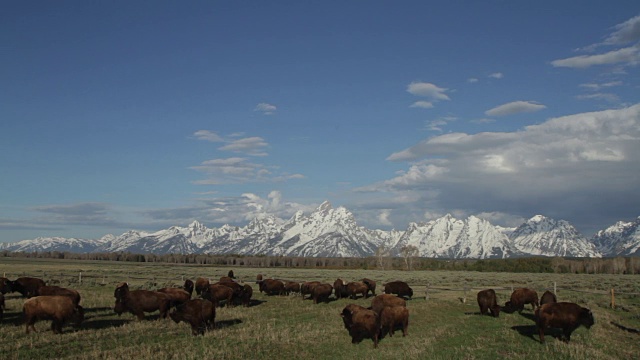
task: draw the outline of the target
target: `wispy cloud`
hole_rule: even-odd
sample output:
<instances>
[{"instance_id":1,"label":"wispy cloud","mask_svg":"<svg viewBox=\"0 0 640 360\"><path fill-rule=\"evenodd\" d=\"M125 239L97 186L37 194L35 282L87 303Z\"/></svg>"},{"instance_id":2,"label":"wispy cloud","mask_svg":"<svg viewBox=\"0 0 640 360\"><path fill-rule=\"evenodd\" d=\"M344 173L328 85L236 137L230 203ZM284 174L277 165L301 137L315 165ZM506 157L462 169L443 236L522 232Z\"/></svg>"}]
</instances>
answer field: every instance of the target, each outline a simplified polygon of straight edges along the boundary
<instances>
[{"instance_id":1,"label":"wispy cloud","mask_svg":"<svg viewBox=\"0 0 640 360\"><path fill-rule=\"evenodd\" d=\"M201 140L213 142L223 142L224 140L223 138L214 132L207 130L198 130L192 135L195 137L199 140Z\"/></svg>"},{"instance_id":2,"label":"wispy cloud","mask_svg":"<svg viewBox=\"0 0 640 360\"><path fill-rule=\"evenodd\" d=\"M498 79L501 79L505 76L500 72L496 72L489 75L490 78Z\"/></svg>"},{"instance_id":3,"label":"wispy cloud","mask_svg":"<svg viewBox=\"0 0 640 360\"><path fill-rule=\"evenodd\" d=\"M575 99L584 100L602 100L606 101L610 103L618 103L620 100L618 96L614 94L610 93L594 93L590 94L577 95Z\"/></svg>"},{"instance_id":4,"label":"wispy cloud","mask_svg":"<svg viewBox=\"0 0 640 360\"><path fill-rule=\"evenodd\" d=\"M428 100L420 100L413 103L410 107L421 108L433 108L435 102L446 100L450 100L449 96L445 93L449 90L448 89L439 87L431 83L419 82L413 82L407 86L407 92L413 95L426 98Z\"/></svg>"},{"instance_id":5,"label":"wispy cloud","mask_svg":"<svg viewBox=\"0 0 640 360\"><path fill-rule=\"evenodd\" d=\"M219 148L219 150L228 151L239 153L242 153L253 156L265 156L269 155L263 150L270 145L262 138L260 137L250 137L248 138L244 138L232 141L228 144Z\"/></svg>"},{"instance_id":6,"label":"wispy cloud","mask_svg":"<svg viewBox=\"0 0 640 360\"><path fill-rule=\"evenodd\" d=\"M265 165L249 161L249 158L237 157L223 158L204 161L200 165L191 167L191 169L203 173L207 175L206 179L194 181L194 184L201 185L215 185L245 183L266 182L280 182L288 180L306 178L301 174L292 174L279 171L278 167Z\"/></svg>"},{"instance_id":7,"label":"wispy cloud","mask_svg":"<svg viewBox=\"0 0 640 360\"><path fill-rule=\"evenodd\" d=\"M265 115L271 115L275 113L277 109L278 108L274 105L267 103L260 103L255 107L254 111L259 112Z\"/></svg>"},{"instance_id":8,"label":"wispy cloud","mask_svg":"<svg viewBox=\"0 0 640 360\"><path fill-rule=\"evenodd\" d=\"M508 103L496 107L486 111L485 114L489 116L504 116L511 115L519 113L528 112L533 112L542 110L546 108L546 106L535 102L529 101L516 101Z\"/></svg>"}]
</instances>

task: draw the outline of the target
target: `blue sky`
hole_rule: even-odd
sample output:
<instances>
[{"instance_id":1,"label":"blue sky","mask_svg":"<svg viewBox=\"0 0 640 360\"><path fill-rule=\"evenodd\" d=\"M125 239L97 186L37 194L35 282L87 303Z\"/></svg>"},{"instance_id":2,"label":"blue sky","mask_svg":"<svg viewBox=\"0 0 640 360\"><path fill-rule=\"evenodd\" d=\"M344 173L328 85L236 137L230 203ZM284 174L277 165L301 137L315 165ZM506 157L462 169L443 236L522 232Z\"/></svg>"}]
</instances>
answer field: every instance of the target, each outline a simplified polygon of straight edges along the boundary
<instances>
[{"instance_id":1,"label":"blue sky","mask_svg":"<svg viewBox=\"0 0 640 360\"><path fill-rule=\"evenodd\" d=\"M488 1L484 2L366 1L107 1L5 2L0 17L0 241L15 241L43 236L95 238L128 230L157 230L198 220L208 226L243 225L252 218L269 213L287 219L299 210L310 211L326 200L352 211L360 225L372 228L404 230L410 222L427 221L450 213L457 217L480 216L497 225L514 226L537 214L569 221L587 236L620 220L632 220L640 215L640 71L640 4L636 1Z\"/></svg>"}]
</instances>

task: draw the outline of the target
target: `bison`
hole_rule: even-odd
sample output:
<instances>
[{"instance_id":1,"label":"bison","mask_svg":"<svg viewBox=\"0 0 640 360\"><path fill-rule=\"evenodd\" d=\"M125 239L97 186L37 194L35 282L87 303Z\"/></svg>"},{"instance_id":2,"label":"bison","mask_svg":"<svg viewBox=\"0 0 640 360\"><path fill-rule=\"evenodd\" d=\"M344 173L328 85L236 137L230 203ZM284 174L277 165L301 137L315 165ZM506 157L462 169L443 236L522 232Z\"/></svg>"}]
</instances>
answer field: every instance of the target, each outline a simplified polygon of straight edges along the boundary
<instances>
[{"instance_id":1,"label":"bison","mask_svg":"<svg viewBox=\"0 0 640 360\"><path fill-rule=\"evenodd\" d=\"M286 294L295 293L300 293L300 284L297 282L290 281L286 281L285 286L285 292Z\"/></svg>"},{"instance_id":2,"label":"bison","mask_svg":"<svg viewBox=\"0 0 640 360\"><path fill-rule=\"evenodd\" d=\"M70 297L75 305L79 305L81 298L80 294L76 290L64 288L57 286L43 286L39 288L39 295L43 296L52 296L57 295Z\"/></svg>"},{"instance_id":3,"label":"bison","mask_svg":"<svg viewBox=\"0 0 640 360\"><path fill-rule=\"evenodd\" d=\"M233 301L234 291L229 287L222 285L215 285L210 285L202 291L201 295L203 299L206 299L210 301L217 307L219 306L219 302L226 299L226 305L231 306Z\"/></svg>"},{"instance_id":4,"label":"bison","mask_svg":"<svg viewBox=\"0 0 640 360\"><path fill-rule=\"evenodd\" d=\"M320 281L313 281L309 282L305 282L301 284L301 287L300 292L302 296L303 299L305 299L305 295L309 294L310 296L312 293L314 287L322 283L318 282Z\"/></svg>"},{"instance_id":5,"label":"bison","mask_svg":"<svg viewBox=\"0 0 640 360\"><path fill-rule=\"evenodd\" d=\"M5 306L5 299L3 294L1 292L0 295L0 320L2 320L3 316L3 314Z\"/></svg>"},{"instance_id":6,"label":"bison","mask_svg":"<svg viewBox=\"0 0 640 360\"><path fill-rule=\"evenodd\" d=\"M384 307L390 306L391 307L406 307L406 300L391 294L383 294L375 296L372 300L371 307L370 309L379 314L380 314Z\"/></svg>"},{"instance_id":7,"label":"bison","mask_svg":"<svg viewBox=\"0 0 640 360\"><path fill-rule=\"evenodd\" d=\"M566 302L559 302L555 303L548 303L541 306L535 311L535 316L536 324L539 334L540 342L544 344L544 332L546 328L561 328L563 333L561 340L569 343L571 333L581 325L585 326L588 330L594 323L594 318L592 312L588 309L580 306L574 303Z\"/></svg>"},{"instance_id":8,"label":"bison","mask_svg":"<svg viewBox=\"0 0 640 360\"><path fill-rule=\"evenodd\" d=\"M170 315L172 320L177 323L183 321L190 324L193 336L194 335L204 334L205 330L212 329L215 327L215 307L212 301L200 299L191 299L177 306L175 310Z\"/></svg>"},{"instance_id":9,"label":"bison","mask_svg":"<svg viewBox=\"0 0 640 360\"><path fill-rule=\"evenodd\" d=\"M192 296L194 289L195 286L192 280L188 279L186 279L183 286L183 289L189 293L190 297Z\"/></svg>"},{"instance_id":10,"label":"bison","mask_svg":"<svg viewBox=\"0 0 640 360\"><path fill-rule=\"evenodd\" d=\"M26 333L29 334L31 330L36 331L34 324L38 320L52 320L51 327L52 331L57 334L62 333L62 327L66 322L71 321L79 325L84 319L84 312L82 307L75 304L71 298L67 296L37 296L26 300L23 306L23 313L26 325Z\"/></svg>"},{"instance_id":11,"label":"bison","mask_svg":"<svg viewBox=\"0 0 640 360\"><path fill-rule=\"evenodd\" d=\"M409 287L407 283L402 281L394 281L388 283L384 285L384 294L395 294L400 297L404 297L406 296L410 298L413 296L413 291L411 287Z\"/></svg>"},{"instance_id":12,"label":"bison","mask_svg":"<svg viewBox=\"0 0 640 360\"><path fill-rule=\"evenodd\" d=\"M364 310L371 310L356 304L350 304L346 306L345 306L341 315L346 311L351 314L355 314L357 312ZM347 316L349 317L342 316L343 321L344 323L345 329L349 330L352 324L352 316Z\"/></svg>"},{"instance_id":13,"label":"bison","mask_svg":"<svg viewBox=\"0 0 640 360\"><path fill-rule=\"evenodd\" d=\"M314 304L316 304L321 301L328 302L330 296L333 291L333 287L329 284L317 284L313 289L311 294L314 302Z\"/></svg>"},{"instance_id":14,"label":"bison","mask_svg":"<svg viewBox=\"0 0 640 360\"><path fill-rule=\"evenodd\" d=\"M394 332L397 327L401 327L403 333L403 337L408 334L409 316L409 311L406 307L400 306L385 306L380 313L380 326L382 333L386 330L389 336L393 336Z\"/></svg>"},{"instance_id":15,"label":"bison","mask_svg":"<svg viewBox=\"0 0 640 360\"><path fill-rule=\"evenodd\" d=\"M28 298L39 295L39 288L46 285L44 281L38 278L28 277L22 277L10 282L10 287L12 292L19 292L24 296Z\"/></svg>"},{"instance_id":16,"label":"bison","mask_svg":"<svg viewBox=\"0 0 640 360\"><path fill-rule=\"evenodd\" d=\"M504 310L509 313L511 313L517 310L520 314L524 309L525 304L531 304L534 311L539 305L537 291L526 288L519 288L515 289L511 295L510 300L505 303Z\"/></svg>"},{"instance_id":17,"label":"bison","mask_svg":"<svg viewBox=\"0 0 640 360\"><path fill-rule=\"evenodd\" d=\"M235 278L233 270L229 270L227 276L228 277L232 279L236 279Z\"/></svg>"},{"instance_id":18,"label":"bison","mask_svg":"<svg viewBox=\"0 0 640 360\"><path fill-rule=\"evenodd\" d=\"M219 280L219 282L234 282L234 279L230 277L226 276L222 276Z\"/></svg>"},{"instance_id":19,"label":"bison","mask_svg":"<svg viewBox=\"0 0 640 360\"><path fill-rule=\"evenodd\" d=\"M1 294L5 294L11 292L12 292L11 285L11 281L8 279L4 277L0 277L0 292Z\"/></svg>"},{"instance_id":20,"label":"bison","mask_svg":"<svg viewBox=\"0 0 640 360\"><path fill-rule=\"evenodd\" d=\"M346 289L346 285L342 279L338 278L339 279L335 280L333 286L336 299L339 299L348 297Z\"/></svg>"},{"instance_id":21,"label":"bison","mask_svg":"<svg viewBox=\"0 0 640 360\"><path fill-rule=\"evenodd\" d=\"M346 285L346 291L348 296L352 299L356 299L358 294L362 294L362 297L365 298L367 293L369 289L364 283L360 282L351 282Z\"/></svg>"},{"instance_id":22,"label":"bison","mask_svg":"<svg viewBox=\"0 0 640 360\"><path fill-rule=\"evenodd\" d=\"M483 290L477 293L477 300L480 310L480 312L483 316L489 312L494 317L499 317L500 307L497 303L497 299L495 291L492 289Z\"/></svg>"},{"instance_id":23,"label":"bison","mask_svg":"<svg viewBox=\"0 0 640 360\"><path fill-rule=\"evenodd\" d=\"M187 291L183 289L179 288L167 287L169 288L163 288L158 290L158 292L162 293L167 295L170 301L170 307L174 307L184 303L191 299L191 294Z\"/></svg>"},{"instance_id":24,"label":"bison","mask_svg":"<svg viewBox=\"0 0 640 360\"><path fill-rule=\"evenodd\" d=\"M138 320L144 320L144 312L153 312L158 310L161 318L166 318L170 307L170 299L168 295L160 292L144 290L132 290L130 291L127 283L121 283L116 288L114 292L114 296L116 299L114 310L120 316L125 310L136 316Z\"/></svg>"},{"instance_id":25,"label":"bison","mask_svg":"<svg viewBox=\"0 0 640 360\"><path fill-rule=\"evenodd\" d=\"M545 291L540 299L540 306L547 303L555 303L557 302L557 298L555 294L547 290L548 291Z\"/></svg>"},{"instance_id":26,"label":"bison","mask_svg":"<svg viewBox=\"0 0 640 360\"><path fill-rule=\"evenodd\" d=\"M360 342L365 338L371 338L374 343L374 348L377 348L380 329L380 323L378 314L371 310L365 309L359 309L355 310L347 305L340 314L349 333L352 338L352 343L355 344Z\"/></svg>"},{"instance_id":27,"label":"bison","mask_svg":"<svg viewBox=\"0 0 640 360\"><path fill-rule=\"evenodd\" d=\"M201 295L202 291L209 286L209 280L205 278L200 277L196 279L195 286L195 290L197 295Z\"/></svg>"},{"instance_id":28,"label":"bison","mask_svg":"<svg viewBox=\"0 0 640 360\"><path fill-rule=\"evenodd\" d=\"M251 298L253 293L253 289L249 284L245 284L241 295L240 298L241 304L245 307L249 307L251 302Z\"/></svg>"},{"instance_id":29,"label":"bison","mask_svg":"<svg viewBox=\"0 0 640 360\"><path fill-rule=\"evenodd\" d=\"M368 291L370 291L372 295L372 296L376 296L375 290L376 288L376 282L372 280L367 278L363 278L362 281L368 288ZM367 291L367 295L368 297L368 293Z\"/></svg>"},{"instance_id":30,"label":"bison","mask_svg":"<svg viewBox=\"0 0 640 360\"><path fill-rule=\"evenodd\" d=\"M285 295L285 287L283 282L279 280L271 279L264 279L260 284L260 291L268 295Z\"/></svg>"}]
</instances>

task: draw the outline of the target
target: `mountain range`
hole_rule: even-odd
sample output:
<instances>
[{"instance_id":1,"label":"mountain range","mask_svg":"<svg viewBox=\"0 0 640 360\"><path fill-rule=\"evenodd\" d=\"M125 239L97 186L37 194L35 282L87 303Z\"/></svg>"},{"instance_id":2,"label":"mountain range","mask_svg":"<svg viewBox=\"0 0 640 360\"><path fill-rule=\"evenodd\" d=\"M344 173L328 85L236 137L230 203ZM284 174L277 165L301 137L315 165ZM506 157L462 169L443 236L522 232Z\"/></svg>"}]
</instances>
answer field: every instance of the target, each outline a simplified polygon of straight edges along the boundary
<instances>
[{"instance_id":1,"label":"mountain range","mask_svg":"<svg viewBox=\"0 0 640 360\"><path fill-rule=\"evenodd\" d=\"M165 254L169 253L192 254L215 254L274 255L312 257L361 257L372 256L381 250L394 257L410 252L415 256L435 258L470 259L508 258L530 256L589 257L640 255L640 217L632 222L620 222L596 233L590 240L583 236L568 221L551 219L541 215L534 216L516 228L503 228L474 216L459 220L449 214L437 219L422 223L410 223L406 230L373 230L358 226L352 213L343 207L333 208L329 202L325 202L309 215L299 212L287 221L268 215L253 220L243 227L224 225L218 228L208 228L196 220L186 227L175 226L155 232L130 231L118 236L106 235L99 239L86 239L51 237L43 237L11 243L0 243L1 250L30 252L41 251L64 251L81 253L102 252L120 252Z\"/></svg>"}]
</instances>

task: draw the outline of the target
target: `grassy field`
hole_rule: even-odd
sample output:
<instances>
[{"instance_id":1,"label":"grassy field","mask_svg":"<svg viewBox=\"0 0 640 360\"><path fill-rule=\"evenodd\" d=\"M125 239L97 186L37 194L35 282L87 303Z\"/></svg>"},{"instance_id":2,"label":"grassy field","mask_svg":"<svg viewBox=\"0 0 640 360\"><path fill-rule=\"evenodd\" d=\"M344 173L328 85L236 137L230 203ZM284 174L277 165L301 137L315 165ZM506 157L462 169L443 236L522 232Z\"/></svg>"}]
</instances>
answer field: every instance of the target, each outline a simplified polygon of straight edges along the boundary
<instances>
[{"instance_id":1,"label":"grassy field","mask_svg":"<svg viewBox=\"0 0 640 360\"><path fill-rule=\"evenodd\" d=\"M214 281L227 273L230 268L201 266L140 263L68 261L32 259L0 258L0 273L11 279L25 275L43 278L48 282L79 290L87 318L80 328L65 326L63 335L55 335L49 329L50 321L36 323L38 333L26 334L21 319L22 297L7 293L5 315L0 327L0 359L46 359L57 358L90 359L249 359L309 357L319 359L373 358L434 359L493 359L497 357L537 359L633 359L640 355L640 335L632 330L640 328L640 296L627 294L640 292L640 275L587 275L426 271L333 270L256 268L233 268L237 277L254 286L254 304L250 307L218 308L215 329L199 337L192 336L188 325L157 318L157 312L138 323L131 314L115 315L113 291L118 282L128 281L132 289L139 288L154 289L170 285L180 285L185 278L209 277ZM338 277L348 281L366 277L377 280L380 294L382 283L395 279L407 281L414 288L414 299L407 302L410 313L409 335L403 339L400 331L393 337L384 337L376 350L370 339L354 346L338 315L345 305L352 303L368 306L370 299L342 300L316 305L297 296L266 296L258 292L254 281L258 272L270 277L303 281L318 280L332 283ZM541 294L556 283L559 300L576 302L592 310L597 323L589 330L582 327L575 331L568 345L549 335L545 344L539 344L530 306L521 314L501 314L498 319L479 315L475 297L478 290L496 288L500 303L507 301L512 287L531 287ZM609 291L613 287L616 293L616 309L611 309ZM424 295L429 284L428 300Z\"/></svg>"}]
</instances>

